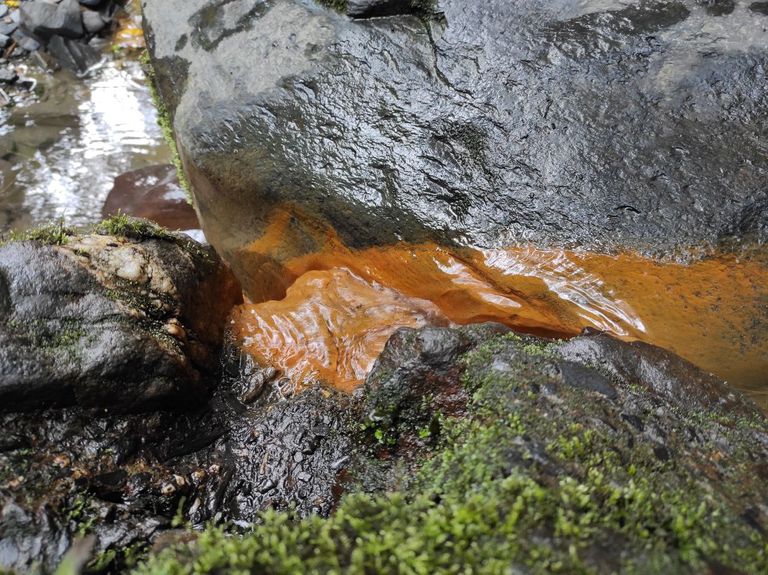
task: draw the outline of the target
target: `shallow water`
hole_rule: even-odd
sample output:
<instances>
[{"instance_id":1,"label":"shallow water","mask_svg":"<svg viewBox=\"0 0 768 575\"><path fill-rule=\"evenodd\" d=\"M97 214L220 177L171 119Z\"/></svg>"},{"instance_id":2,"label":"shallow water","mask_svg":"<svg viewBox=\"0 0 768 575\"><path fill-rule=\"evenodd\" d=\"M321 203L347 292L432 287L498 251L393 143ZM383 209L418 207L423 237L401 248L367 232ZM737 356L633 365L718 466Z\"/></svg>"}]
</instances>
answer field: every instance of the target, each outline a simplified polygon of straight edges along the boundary
<instances>
[{"instance_id":1,"label":"shallow water","mask_svg":"<svg viewBox=\"0 0 768 575\"><path fill-rule=\"evenodd\" d=\"M556 337L572 337L588 326L609 332L625 339L646 341L673 351L751 395L762 407L768 407L766 374L768 370L768 263L764 253L747 255L720 254L687 264L654 261L629 253L610 255L523 247L501 250L462 249L450 250L433 245L401 245L355 251L345 248L330 231L314 241L323 247L315 253L285 258L277 269L274 259L264 260L254 255L285 251L280 242L285 238L290 216L277 217L268 234L235 259L255 301L234 311L232 328L246 350L301 382L319 378L348 391L359 386L392 332L399 326L417 327L428 324L464 324L482 321L498 321L523 332ZM289 285L284 297L259 289L265 276L274 285Z\"/></svg>"},{"instance_id":2,"label":"shallow water","mask_svg":"<svg viewBox=\"0 0 768 575\"><path fill-rule=\"evenodd\" d=\"M156 120L156 112L138 62L107 57L102 67L82 79L65 70L54 74L30 73L37 81L38 100L34 102L0 110L0 232L12 229L25 229L39 224L62 219L69 225L82 225L100 220L101 209L117 175L130 170L170 162L170 154Z\"/></svg>"}]
</instances>

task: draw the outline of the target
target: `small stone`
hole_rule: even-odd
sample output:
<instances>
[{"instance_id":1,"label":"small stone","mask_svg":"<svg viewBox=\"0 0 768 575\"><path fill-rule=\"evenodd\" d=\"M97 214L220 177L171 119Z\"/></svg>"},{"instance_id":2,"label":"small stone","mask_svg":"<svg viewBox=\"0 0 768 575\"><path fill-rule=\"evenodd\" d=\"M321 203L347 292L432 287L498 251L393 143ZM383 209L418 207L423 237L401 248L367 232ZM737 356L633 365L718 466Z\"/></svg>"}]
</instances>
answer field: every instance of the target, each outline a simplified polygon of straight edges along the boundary
<instances>
[{"instance_id":1,"label":"small stone","mask_svg":"<svg viewBox=\"0 0 768 575\"><path fill-rule=\"evenodd\" d=\"M8 14L9 10L9 8L4 4L0 4L0 18L4 18Z\"/></svg>"},{"instance_id":2,"label":"small stone","mask_svg":"<svg viewBox=\"0 0 768 575\"><path fill-rule=\"evenodd\" d=\"M18 75L16 74L15 70L7 68L3 68L5 69L0 69L0 83L4 83L9 84L14 83L18 79Z\"/></svg>"},{"instance_id":3,"label":"small stone","mask_svg":"<svg viewBox=\"0 0 768 575\"><path fill-rule=\"evenodd\" d=\"M182 340L186 340L186 335L185 331L177 319L174 318L167 323L164 327L165 332L177 339Z\"/></svg>"},{"instance_id":4,"label":"small stone","mask_svg":"<svg viewBox=\"0 0 768 575\"><path fill-rule=\"evenodd\" d=\"M167 497L173 495L176 491L176 487L171 483L164 483L162 486L160 491L162 495Z\"/></svg>"},{"instance_id":5,"label":"small stone","mask_svg":"<svg viewBox=\"0 0 768 575\"><path fill-rule=\"evenodd\" d=\"M107 23L99 12L87 11L82 13L83 25L86 31L91 34L96 34L106 27Z\"/></svg>"},{"instance_id":6,"label":"small stone","mask_svg":"<svg viewBox=\"0 0 768 575\"><path fill-rule=\"evenodd\" d=\"M32 52L38 50L41 46L40 42L34 38L23 32L18 28L12 35L13 40L17 43L17 46L27 51Z\"/></svg>"},{"instance_id":7,"label":"small stone","mask_svg":"<svg viewBox=\"0 0 768 575\"><path fill-rule=\"evenodd\" d=\"M193 482L197 484L202 483L207 478L207 474L205 470L199 469L192 472L191 477Z\"/></svg>"},{"instance_id":8,"label":"small stone","mask_svg":"<svg viewBox=\"0 0 768 575\"><path fill-rule=\"evenodd\" d=\"M21 20L25 29L34 34L44 38L49 38L53 36L62 36L70 38L77 38L82 37L84 31L80 9L77 0L64 0L59 4L55 5L39 2L27 2L22 4L20 8Z\"/></svg>"},{"instance_id":9,"label":"small stone","mask_svg":"<svg viewBox=\"0 0 768 575\"><path fill-rule=\"evenodd\" d=\"M53 460L53 464L61 468L67 467L71 464L71 459L65 454L60 454L55 456Z\"/></svg>"}]
</instances>

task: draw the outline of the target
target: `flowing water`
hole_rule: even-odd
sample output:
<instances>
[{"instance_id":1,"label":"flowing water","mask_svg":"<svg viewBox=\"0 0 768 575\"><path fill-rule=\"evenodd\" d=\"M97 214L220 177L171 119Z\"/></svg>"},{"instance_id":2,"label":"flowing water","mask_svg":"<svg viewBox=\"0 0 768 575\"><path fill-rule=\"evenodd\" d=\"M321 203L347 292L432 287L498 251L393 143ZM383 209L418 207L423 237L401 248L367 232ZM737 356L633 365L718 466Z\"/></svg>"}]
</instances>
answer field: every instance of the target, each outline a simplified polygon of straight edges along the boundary
<instances>
[{"instance_id":1,"label":"flowing water","mask_svg":"<svg viewBox=\"0 0 768 575\"><path fill-rule=\"evenodd\" d=\"M303 253L290 233L291 212L278 212L262 239L237 253L227 254L252 300L232 313L232 328L245 350L300 382L321 379L349 391L359 386L392 332L400 326L450 325L497 320L523 332L556 337L572 337L588 326L608 331L622 338L644 340L672 350L745 391L766 408L768 404L768 260L765 249L747 256L724 254L688 264L653 262L632 254L605 255L521 247L506 250L448 249L433 245L398 245L355 252L344 247L330 230L318 230L312 253ZM0 232L63 219L69 226L97 222L115 177L128 171L169 162L170 155L156 122L156 113L140 67L135 60L108 58L84 79L67 72L27 74L37 79L36 97L13 108L0 109ZM129 46L141 46L137 25L123 27L116 37ZM238 233L235 229L206 229L214 239Z\"/></svg>"},{"instance_id":2,"label":"flowing water","mask_svg":"<svg viewBox=\"0 0 768 575\"><path fill-rule=\"evenodd\" d=\"M170 162L170 153L157 124L156 114L140 65L134 60L105 56L104 64L85 78L78 78L67 70L52 74L30 71L27 75L36 80L39 97L10 108L0 109L0 232L14 229L18 230L61 219L70 225L83 225L99 220L102 206L116 176L126 171Z\"/></svg>"},{"instance_id":3,"label":"flowing water","mask_svg":"<svg viewBox=\"0 0 768 575\"><path fill-rule=\"evenodd\" d=\"M626 339L646 341L672 350L751 395L765 407L768 366L768 261L764 249L750 255L721 254L687 264L652 261L630 253L611 255L520 247L502 250L461 249L451 250L434 245L401 245L355 251L345 248L329 229L319 233L312 243L323 247L311 254L277 258L264 255L285 254L292 214L278 213L262 239L234 257L253 301L236 309L231 322L236 336L253 356L279 368L297 381L326 380L347 391L359 386L392 332L399 326L466 324L481 321L499 321L525 333L568 338L591 326ZM272 290L288 285L284 295Z\"/></svg>"}]
</instances>

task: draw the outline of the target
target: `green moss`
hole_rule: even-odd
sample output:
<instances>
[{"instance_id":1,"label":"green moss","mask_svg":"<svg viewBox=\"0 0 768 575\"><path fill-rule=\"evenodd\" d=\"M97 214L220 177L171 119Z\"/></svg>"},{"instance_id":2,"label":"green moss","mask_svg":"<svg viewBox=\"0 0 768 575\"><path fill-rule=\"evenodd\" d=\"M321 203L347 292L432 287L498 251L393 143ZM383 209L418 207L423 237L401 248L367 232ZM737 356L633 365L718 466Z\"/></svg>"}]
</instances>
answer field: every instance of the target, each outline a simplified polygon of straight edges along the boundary
<instances>
[{"instance_id":1,"label":"green moss","mask_svg":"<svg viewBox=\"0 0 768 575\"><path fill-rule=\"evenodd\" d=\"M95 517L92 500L80 492L74 497L63 511L66 522L75 528L73 530L78 536L84 536L90 533L93 528L95 521Z\"/></svg>"},{"instance_id":2,"label":"green moss","mask_svg":"<svg viewBox=\"0 0 768 575\"><path fill-rule=\"evenodd\" d=\"M11 231L5 242L10 241L34 241L49 245L65 245L68 241L69 237L73 236L75 232L72 228L66 227L61 223L56 224L47 224L28 230L21 232Z\"/></svg>"},{"instance_id":3,"label":"green moss","mask_svg":"<svg viewBox=\"0 0 768 575\"><path fill-rule=\"evenodd\" d=\"M544 372L553 361L547 354L525 352L526 339L511 333L486 344L465 356L467 388L473 393L467 418L443 420L440 446L405 490L384 495L349 494L343 497L334 515L329 518L311 517L300 520L288 513L264 512L251 531L238 537L214 526L201 533L195 545L175 547L152 557L137 570L141 574L254 573L584 573L607 572L636 573L700 573L717 563L748 573L768 573L768 542L725 501L714 496L697 472L680 463L660 461L648 442L624 449L612 433L599 426L585 426L600 413L583 390L562 387L557 400L566 405L585 405L584 409L569 408L570 417L553 417L551 409L533 390L537 382L531 374ZM495 353L503 352L518 365L498 373L488 368ZM595 556L606 562L596 568ZM517 343L511 356L509 341Z\"/></svg>"},{"instance_id":4,"label":"green moss","mask_svg":"<svg viewBox=\"0 0 768 575\"><path fill-rule=\"evenodd\" d=\"M159 96L156 85L156 79L149 54L146 50L140 57L140 61L147 78L148 84L153 102L157 111L157 122L170 149L172 154L172 162L176 169L177 173L177 177L182 188L186 192L188 203L193 204L194 202L190 184L186 176L174 135L172 123L170 114L165 104Z\"/></svg>"},{"instance_id":5,"label":"green moss","mask_svg":"<svg viewBox=\"0 0 768 575\"><path fill-rule=\"evenodd\" d=\"M164 228L146 219L132 217L121 213L118 214L104 220L94 226L93 231L98 234L115 236L141 240L148 239L173 240L175 237Z\"/></svg>"},{"instance_id":6,"label":"green moss","mask_svg":"<svg viewBox=\"0 0 768 575\"><path fill-rule=\"evenodd\" d=\"M343 13L345 13L347 8L347 0L318 0L319 3L323 5L331 8Z\"/></svg>"}]
</instances>

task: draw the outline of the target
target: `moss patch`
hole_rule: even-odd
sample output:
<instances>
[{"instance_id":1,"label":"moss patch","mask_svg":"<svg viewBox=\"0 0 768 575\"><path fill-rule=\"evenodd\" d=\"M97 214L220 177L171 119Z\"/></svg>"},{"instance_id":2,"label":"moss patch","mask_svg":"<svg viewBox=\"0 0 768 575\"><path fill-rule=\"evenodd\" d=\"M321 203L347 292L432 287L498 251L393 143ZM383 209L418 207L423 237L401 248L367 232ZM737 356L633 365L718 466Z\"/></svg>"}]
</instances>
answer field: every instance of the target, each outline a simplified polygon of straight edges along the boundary
<instances>
[{"instance_id":1,"label":"moss patch","mask_svg":"<svg viewBox=\"0 0 768 575\"><path fill-rule=\"evenodd\" d=\"M289 513L265 512L251 531L235 536L216 526L203 531L193 545L169 549L149 559L137 572L145 574L244 573L627 573L700 573L726 566L748 573L768 573L768 539L741 517L739 494L753 482L734 464L733 472L717 480L720 492L715 494L690 461L660 456L653 442L640 439L629 445L616 420L612 425L596 425L606 417L605 406L586 390L560 385L555 402L541 390L557 385L556 362L547 347L536 346L520 336L508 335L496 339L465 356L465 384L472 394L467 418L443 420L439 447L406 489L385 495L350 494L343 497L334 515L327 519L312 517L300 521ZM749 442L749 429L735 430L742 442ZM703 440L702 452L718 447ZM502 371L492 367L497 362L510 366ZM682 417L681 428L690 423Z\"/></svg>"},{"instance_id":2,"label":"moss patch","mask_svg":"<svg viewBox=\"0 0 768 575\"><path fill-rule=\"evenodd\" d=\"M190 184L186 176L173 132L173 128L170 114L165 104L159 96L156 85L156 80L149 53L145 51L140 58L141 64L147 78L152 100L156 108L158 117L157 122L170 149L172 154L172 162L177 172L177 177L182 189L186 192L188 203L193 204L194 202Z\"/></svg>"},{"instance_id":3,"label":"moss patch","mask_svg":"<svg viewBox=\"0 0 768 575\"><path fill-rule=\"evenodd\" d=\"M34 241L49 245L65 245L70 237L76 233L72 228L64 226L63 223L51 223L43 225L21 232L11 231L0 243L6 243L10 241Z\"/></svg>"}]
</instances>

